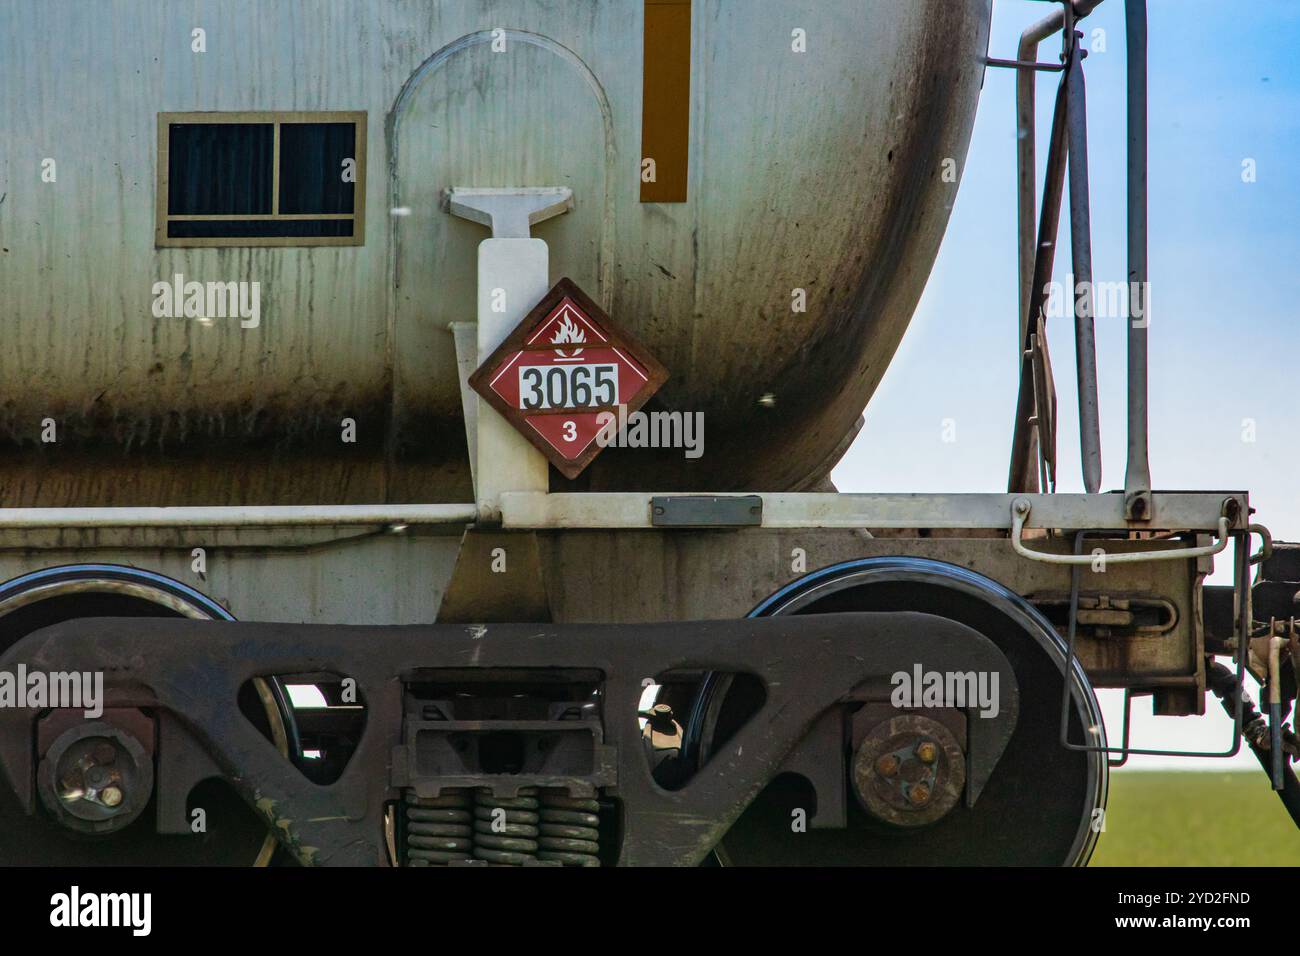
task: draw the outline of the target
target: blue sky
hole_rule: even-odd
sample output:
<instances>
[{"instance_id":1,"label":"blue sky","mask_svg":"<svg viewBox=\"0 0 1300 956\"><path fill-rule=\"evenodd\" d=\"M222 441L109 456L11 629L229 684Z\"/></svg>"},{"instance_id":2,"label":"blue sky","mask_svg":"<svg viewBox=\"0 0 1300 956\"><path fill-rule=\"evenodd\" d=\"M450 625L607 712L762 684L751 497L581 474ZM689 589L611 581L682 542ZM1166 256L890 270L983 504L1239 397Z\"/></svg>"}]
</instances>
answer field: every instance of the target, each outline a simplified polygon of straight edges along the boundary
<instances>
[{"instance_id":1,"label":"blue sky","mask_svg":"<svg viewBox=\"0 0 1300 956\"><path fill-rule=\"evenodd\" d=\"M1156 489L1248 489L1259 519L1281 540L1300 540L1300 171L1300 7L1284 0L1229 3L1206 0L1149 0L1151 469ZM1018 368L1014 73L988 69L962 183L941 251L907 336L866 413L866 426L833 475L841 491L1003 491L1005 486ZM1125 279L1125 22L1121 0L1108 0L1080 26L1085 32L1094 277L1099 282ZM1098 321L1097 333L1104 489L1122 487L1125 455L1126 354L1123 318ZM1048 327L1059 404L1058 491L1081 491L1072 321L1068 316ZM1229 740L1231 724L1217 715L1195 720L1150 718L1148 702L1138 701L1134 745L1218 750ZM1020 31L1052 8L1034 0L995 0L990 55L1013 59ZM1039 192L1057 75L1042 74L1037 88ZM1068 212L1063 215L1055 278L1064 283L1069 271ZM1196 767L1257 766L1249 754L1232 761L1195 761ZM1112 736L1118 731L1114 694L1103 694ZM956 442L941 441L944 419L956 421ZM1055 60L1060 40L1044 42L1040 58ZM1141 767L1190 765L1152 758L1133 762ZM1256 182L1242 182L1245 159L1254 159Z\"/></svg>"}]
</instances>

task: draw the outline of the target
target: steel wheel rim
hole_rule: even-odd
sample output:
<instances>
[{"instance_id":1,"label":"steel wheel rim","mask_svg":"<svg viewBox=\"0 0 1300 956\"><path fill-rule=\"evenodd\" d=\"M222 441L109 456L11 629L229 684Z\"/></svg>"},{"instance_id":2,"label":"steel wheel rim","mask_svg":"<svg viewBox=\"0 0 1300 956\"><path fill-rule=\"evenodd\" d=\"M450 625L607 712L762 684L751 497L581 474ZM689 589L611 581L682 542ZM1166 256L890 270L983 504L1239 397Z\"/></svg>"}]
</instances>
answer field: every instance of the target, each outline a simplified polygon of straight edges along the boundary
<instances>
[{"instance_id":1,"label":"steel wheel rim","mask_svg":"<svg viewBox=\"0 0 1300 956\"><path fill-rule=\"evenodd\" d=\"M900 556L859 559L835 564L809 574L774 592L746 615L751 618L795 614L840 591L878 583L907 583L944 587L984 600L1027 633L1064 677L1068 645L1039 611L1022 597L996 581L966 568L931 559ZM1108 765L1103 751L1088 752L1084 810L1064 866L1086 866L1096 844L1099 834L1092 821L1097 810L1105 808L1108 789ZM703 736L718 714L731 675L714 672L706 674L692 707L683 736L684 751L697 769L708 756L708 745ZM1088 746L1096 748L1106 747L1105 729L1099 703L1081 663L1075 658L1068 676L1076 716L1089 735ZM714 851L724 865L728 865L725 836Z\"/></svg>"},{"instance_id":2,"label":"steel wheel rim","mask_svg":"<svg viewBox=\"0 0 1300 956\"><path fill-rule=\"evenodd\" d=\"M143 600L171 610L183 617L193 620L220 620L233 622L238 620L216 601L198 591L164 575L125 566L106 564L78 564L58 566L28 573L0 584L0 620L16 610L56 597L80 594L115 594ZM282 757L291 758L291 726L284 716L289 713L287 695L279 678L259 678L253 679L253 686L265 712L274 745ZM268 867L278 843L269 828L251 867Z\"/></svg>"}]
</instances>

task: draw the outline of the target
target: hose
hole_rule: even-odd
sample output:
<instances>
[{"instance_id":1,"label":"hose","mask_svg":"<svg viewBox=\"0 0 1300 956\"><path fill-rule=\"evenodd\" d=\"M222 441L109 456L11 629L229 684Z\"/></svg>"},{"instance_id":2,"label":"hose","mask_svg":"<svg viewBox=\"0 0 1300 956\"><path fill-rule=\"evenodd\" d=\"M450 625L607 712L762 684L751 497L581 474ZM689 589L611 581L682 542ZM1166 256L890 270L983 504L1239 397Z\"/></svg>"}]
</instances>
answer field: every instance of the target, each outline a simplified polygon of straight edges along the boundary
<instances>
[{"instance_id":1,"label":"hose","mask_svg":"<svg viewBox=\"0 0 1300 956\"><path fill-rule=\"evenodd\" d=\"M1231 669L1216 661L1210 661L1207 676L1207 683L1229 715L1235 717L1236 695L1238 691L1237 676ZM1289 762L1284 760L1282 770L1283 788L1277 792L1293 822L1300 828L1300 782ZM1242 712L1243 730L1256 721L1264 720L1243 687L1240 692L1242 696ZM1272 772L1271 753L1257 744L1251 735L1243 733L1243 738L1267 774Z\"/></svg>"}]
</instances>

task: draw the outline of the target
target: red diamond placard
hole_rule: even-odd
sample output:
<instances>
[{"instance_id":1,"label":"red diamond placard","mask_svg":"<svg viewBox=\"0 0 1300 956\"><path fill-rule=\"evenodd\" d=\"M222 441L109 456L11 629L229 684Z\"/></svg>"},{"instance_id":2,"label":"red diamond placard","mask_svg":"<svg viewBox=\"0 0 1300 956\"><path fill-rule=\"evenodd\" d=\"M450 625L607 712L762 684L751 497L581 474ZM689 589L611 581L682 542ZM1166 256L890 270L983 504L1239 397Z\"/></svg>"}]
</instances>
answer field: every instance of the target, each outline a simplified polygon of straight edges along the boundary
<instances>
[{"instance_id":1,"label":"red diamond placard","mask_svg":"<svg viewBox=\"0 0 1300 956\"><path fill-rule=\"evenodd\" d=\"M629 414L641 408L667 378L669 373L629 334L617 326L575 283L564 277L552 289L469 379L469 385L523 434L566 478L575 478L603 448L596 440L602 426L602 412L617 414L620 404Z\"/></svg>"}]
</instances>

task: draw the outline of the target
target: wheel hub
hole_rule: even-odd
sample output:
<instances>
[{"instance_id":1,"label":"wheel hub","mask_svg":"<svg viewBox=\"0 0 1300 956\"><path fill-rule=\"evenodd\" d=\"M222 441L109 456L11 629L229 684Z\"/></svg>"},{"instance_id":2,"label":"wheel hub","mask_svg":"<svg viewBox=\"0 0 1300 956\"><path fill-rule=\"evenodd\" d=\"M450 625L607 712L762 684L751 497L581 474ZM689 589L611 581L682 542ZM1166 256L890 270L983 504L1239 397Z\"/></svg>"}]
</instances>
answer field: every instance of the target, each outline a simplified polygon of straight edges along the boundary
<instances>
[{"instance_id":1,"label":"wheel hub","mask_svg":"<svg viewBox=\"0 0 1300 956\"><path fill-rule=\"evenodd\" d=\"M43 758L38 771L38 791L43 802L55 820L68 829L85 834L107 834L123 829L138 817L147 804L153 789L152 762L144 746L130 732L103 721L92 721L68 729L55 740Z\"/></svg>"},{"instance_id":2,"label":"wheel hub","mask_svg":"<svg viewBox=\"0 0 1300 956\"><path fill-rule=\"evenodd\" d=\"M899 827L917 827L934 823L959 803L965 783L965 758L954 735L939 721L917 714L906 714L884 721L874 726L857 747L852 764L852 780L855 794L863 809L880 821Z\"/></svg>"}]
</instances>

